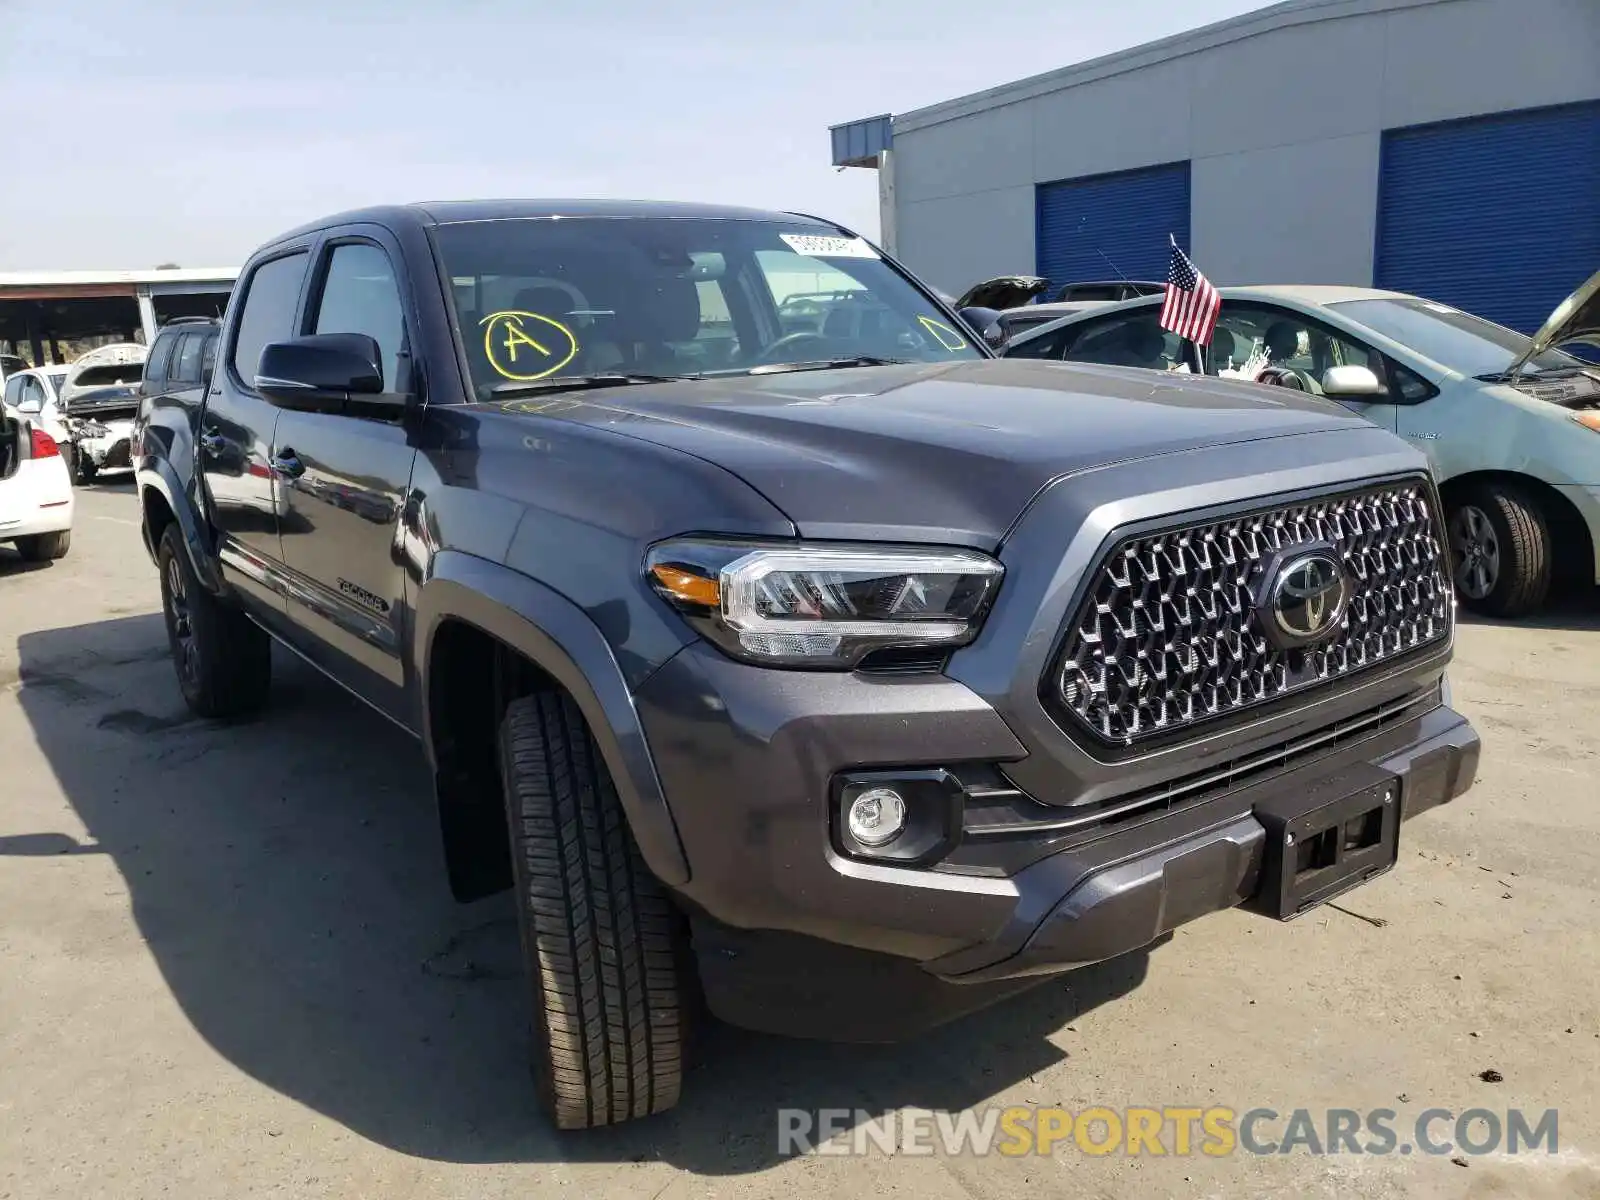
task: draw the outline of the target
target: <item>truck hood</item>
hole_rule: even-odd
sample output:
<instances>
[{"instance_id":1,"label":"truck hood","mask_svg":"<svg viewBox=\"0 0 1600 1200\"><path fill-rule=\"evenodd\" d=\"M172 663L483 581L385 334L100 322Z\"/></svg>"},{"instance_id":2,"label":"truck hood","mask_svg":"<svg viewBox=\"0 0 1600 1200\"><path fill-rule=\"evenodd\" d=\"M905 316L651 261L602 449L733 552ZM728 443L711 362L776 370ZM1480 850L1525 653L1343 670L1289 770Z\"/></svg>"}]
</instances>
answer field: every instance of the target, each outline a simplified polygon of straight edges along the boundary
<instances>
[{"instance_id":1,"label":"truck hood","mask_svg":"<svg viewBox=\"0 0 1600 1200\"><path fill-rule=\"evenodd\" d=\"M1534 335L1526 350L1507 367L1507 377L1514 379L1529 360L1549 349L1579 344L1600 348L1600 271L1596 271L1554 310L1543 326Z\"/></svg>"},{"instance_id":2,"label":"truck hood","mask_svg":"<svg viewBox=\"0 0 1600 1200\"><path fill-rule=\"evenodd\" d=\"M1333 402L1290 390L1117 367L1002 359L935 365L883 366L677 382L504 400L491 407L584 423L670 447L718 464L761 492L808 537L918 538L994 547L1041 489L1058 477L1108 464L1260 439L1362 427L1364 419Z\"/></svg>"}]
</instances>

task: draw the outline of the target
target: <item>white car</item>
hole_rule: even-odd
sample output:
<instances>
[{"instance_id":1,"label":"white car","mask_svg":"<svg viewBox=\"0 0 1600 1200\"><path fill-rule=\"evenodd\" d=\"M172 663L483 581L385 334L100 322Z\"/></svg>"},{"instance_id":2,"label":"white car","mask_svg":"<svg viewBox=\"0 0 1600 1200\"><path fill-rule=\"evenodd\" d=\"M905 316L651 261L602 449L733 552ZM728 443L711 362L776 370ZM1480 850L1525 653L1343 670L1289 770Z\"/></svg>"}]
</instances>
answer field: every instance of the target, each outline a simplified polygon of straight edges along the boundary
<instances>
[{"instance_id":1,"label":"white car","mask_svg":"<svg viewBox=\"0 0 1600 1200\"><path fill-rule=\"evenodd\" d=\"M1562 345L1600 346L1600 272L1564 302L1533 338L1441 303L1402 293L1338 286L1221 287L1222 307L1213 341L1203 360L1193 345L1159 328L1160 296L1104 305L1020 334L1001 351L1005 356L1058 359L1235 375L1333 397L1425 449L1441 486L1457 590L1465 607L1500 618L1527 614L1542 606L1553 578L1562 575L1585 584L1600 584L1600 366L1555 348Z\"/></svg>"},{"instance_id":2,"label":"white car","mask_svg":"<svg viewBox=\"0 0 1600 1200\"><path fill-rule=\"evenodd\" d=\"M138 343L115 343L92 350L73 362L59 388L58 408L63 429L62 444L70 446L69 455L74 478L81 483L91 483L101 470L132 469L130 440L139 405L139 391L147 349Z\"/></svg>"},{"instance_id":3,"label":"white car","mask_svg":"<svg viewBox=\"0 0 1600 1200\"><path fill-rule=\"evenodd\" d=\"M23 367L6 374L3 391L4 415L27 415L36 425L45 429L59 442L65 438L65 430L61 423L59 408L60 391L70 369L65 364L39 368Z\"/></svg>"},{"instance_id":4,"label":"white car","mask_svg":"<svg viewBox=\"0 0 1600 1200\"><path fill-rule=\"evenodd\" d=\"M56 440L28 417L0 413L0 543L11 542L26 561L42 561L62 558L69 550L74 507L73 489L67 468Z\"/></svg>"}]
</instances>

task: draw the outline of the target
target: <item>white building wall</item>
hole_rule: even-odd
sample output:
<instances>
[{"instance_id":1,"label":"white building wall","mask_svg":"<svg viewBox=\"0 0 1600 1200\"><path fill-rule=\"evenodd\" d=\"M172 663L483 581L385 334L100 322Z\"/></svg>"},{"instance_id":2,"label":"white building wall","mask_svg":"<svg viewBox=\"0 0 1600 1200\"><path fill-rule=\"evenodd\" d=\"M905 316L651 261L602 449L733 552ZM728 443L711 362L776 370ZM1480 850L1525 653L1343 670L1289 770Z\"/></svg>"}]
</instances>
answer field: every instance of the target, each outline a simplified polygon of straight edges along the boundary
<instances>
[{"instance_id":1,"label":"white building wall","mask_svg":"<svg viewBox=\"0 0 1600 1200\"><path fill-rule=\"evenodd\" d=\"M898 256L932 284L955 295L982 276L1035 270L1034 187L1038 183L1184 160L1191 161L1191 240L1194 259L1216 283L1306 282L1371 283L1381 131L1387 128L1600 97L1600 0L1335 0L1317 5L1282 5L1119 55L900 116L894 124L894 223Z\"/></svg>"}]
</instances>

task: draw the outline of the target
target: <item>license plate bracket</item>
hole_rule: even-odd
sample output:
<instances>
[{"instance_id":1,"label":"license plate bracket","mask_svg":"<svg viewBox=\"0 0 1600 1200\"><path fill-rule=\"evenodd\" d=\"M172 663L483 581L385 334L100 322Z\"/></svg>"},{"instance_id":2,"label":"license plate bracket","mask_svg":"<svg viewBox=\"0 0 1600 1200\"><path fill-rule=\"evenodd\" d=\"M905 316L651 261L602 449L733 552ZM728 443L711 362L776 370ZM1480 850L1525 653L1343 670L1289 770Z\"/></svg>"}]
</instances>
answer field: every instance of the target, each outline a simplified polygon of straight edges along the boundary
<instances>
[{"instance_id":1,"label":"license plate bracket","mask_svg":"<svg viewBox=\"0 0 1600 1200\"><path fill-rule=\"evenodd\" d=\"M1310 793L1264 801L1255 805L1255 814L1267 832L1260 884L1252 907L1281 920L1290 920L1391 869L1397 861L1402 792L1402 781L1394 774L1364 763L1359 769L1319 782Z\"/></svg>"}]
</instances>

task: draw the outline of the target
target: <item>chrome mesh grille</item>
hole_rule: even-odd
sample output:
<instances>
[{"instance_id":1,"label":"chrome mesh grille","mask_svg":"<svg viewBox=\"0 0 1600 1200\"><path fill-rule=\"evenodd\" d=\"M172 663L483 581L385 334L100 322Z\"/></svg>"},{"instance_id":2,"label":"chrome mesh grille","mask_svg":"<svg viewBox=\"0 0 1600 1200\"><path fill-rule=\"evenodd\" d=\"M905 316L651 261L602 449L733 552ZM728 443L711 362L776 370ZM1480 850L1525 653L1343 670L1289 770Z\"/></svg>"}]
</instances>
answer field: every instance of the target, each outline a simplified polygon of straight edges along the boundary
<instances>
[{"instance_id":1,"label":"chrome mesh grille","mask_svg":"<svg viewBox=\"0 0 1600 1200\"><path fill-rule=\"evenodd\" d=\"M1103 742L1131 746L1342 678L1449 636L1454 604L1435 512L1423 481L1406 481L1125 539L1101 562L1071 623L1044 689L1055 707ZM1332 545L1350 577L1351 597L1337 633L1314 648L1283 650L1268 640L1254 606L1263 573L1276 552L1312 542Z\"/></svg>"}]
</instances>

